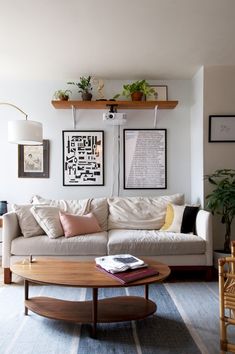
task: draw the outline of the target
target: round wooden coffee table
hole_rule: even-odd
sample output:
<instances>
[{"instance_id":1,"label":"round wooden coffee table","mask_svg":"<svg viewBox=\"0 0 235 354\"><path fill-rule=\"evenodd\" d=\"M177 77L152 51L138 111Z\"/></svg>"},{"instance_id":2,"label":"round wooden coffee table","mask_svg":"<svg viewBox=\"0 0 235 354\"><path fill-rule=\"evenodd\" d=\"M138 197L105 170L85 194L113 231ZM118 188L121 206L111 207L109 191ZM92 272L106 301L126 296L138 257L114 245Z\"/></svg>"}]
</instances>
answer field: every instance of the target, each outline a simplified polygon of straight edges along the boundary
<instances>
[{"instance_id":1,"label":"round wooden coffee table","mask_svg":"<svg viewBox=\"0 0 235 354\"><path fill-rule=\"evenodd\" d=\"M29 310L48 318L79 323L93 323L92 335L96 338L97 323L118 322L142 319L154 313L157 307L155 303L149 299L148 292L148 285L152 283L160 282L166 278L170 273L170 269L167 265L147 259L143 259L150 266L157 270L159 274L126 284L123 284L98 270L95 265L95 261L70 261L48 258L36 258L35 262L30 263L21 261L11 266L11 271L16 274L24 278L25 296L25 315L27 315ZM93 289L93 301L70 301L46 297L35 297L29 298L29 282L36 283L91 288ZM122 287L139 286L145 285L145 297L131 296L121 296L102 299L98 300L98 288Z\"/></svg>"}]
</instances>

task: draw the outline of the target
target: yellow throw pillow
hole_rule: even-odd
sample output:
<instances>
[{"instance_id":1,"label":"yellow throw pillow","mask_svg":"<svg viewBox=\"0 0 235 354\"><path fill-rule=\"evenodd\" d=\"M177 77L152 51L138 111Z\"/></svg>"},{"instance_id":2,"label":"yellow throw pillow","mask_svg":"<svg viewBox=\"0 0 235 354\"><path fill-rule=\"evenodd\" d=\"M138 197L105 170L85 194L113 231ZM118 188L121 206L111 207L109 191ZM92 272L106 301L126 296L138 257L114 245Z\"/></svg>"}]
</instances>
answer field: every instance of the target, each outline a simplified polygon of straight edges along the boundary
<instances>
[{"instance_id":1,"label":"yellow throw pillow","mask_svg":"<svg viewBox=\"0 0 235 354\"><path fill-rule=\"evenodd\" d=\"M172 204L168 204L167 207L165 219L165 222L161 229L163 231L168 229L171 225L173 221L174 217L174 212Z\"/></svg>"}]
</instances>

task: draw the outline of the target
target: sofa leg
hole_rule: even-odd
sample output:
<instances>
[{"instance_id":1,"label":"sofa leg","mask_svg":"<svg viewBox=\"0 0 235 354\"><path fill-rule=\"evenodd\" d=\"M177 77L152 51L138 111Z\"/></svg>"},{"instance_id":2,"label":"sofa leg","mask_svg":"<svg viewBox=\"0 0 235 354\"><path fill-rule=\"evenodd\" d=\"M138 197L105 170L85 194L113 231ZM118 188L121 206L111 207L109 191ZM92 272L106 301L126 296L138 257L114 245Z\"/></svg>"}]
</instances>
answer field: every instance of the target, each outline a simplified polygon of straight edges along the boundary
<instances>
[{"instance_id":1,"label":"sofa leg","mask_svg":"<svg viewBox=\"0 0 235 354\"><path fill-rule=\"evenodd\" d=\"M4 284L11 284L12 278L12 273L10 269L11 268L4 268Z\"/></svg>"},{"instance_id":2,"label":"sofa leg","mask_svg":"<svg viewBox=\"0 0 235 354\"><path fill-rule=\"evenodd\" d=\"M205 278L206 281L212 281L213 279L213 268L211 265L209 268L209 265L206 269Z\"/></svg>"}]
</instances>

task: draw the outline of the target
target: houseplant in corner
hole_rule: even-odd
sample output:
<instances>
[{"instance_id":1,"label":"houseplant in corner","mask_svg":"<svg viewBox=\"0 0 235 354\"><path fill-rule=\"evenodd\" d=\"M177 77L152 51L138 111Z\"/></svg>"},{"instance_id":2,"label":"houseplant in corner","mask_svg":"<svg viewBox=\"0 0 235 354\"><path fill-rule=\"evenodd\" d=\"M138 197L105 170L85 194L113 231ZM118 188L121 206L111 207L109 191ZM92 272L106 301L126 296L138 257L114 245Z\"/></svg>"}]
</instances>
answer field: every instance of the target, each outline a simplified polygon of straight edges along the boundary
<instances>
[{"instance_id":1,"label":"houseplant in corner","mask_svg":"<svg viewBox=\"0 0 235 354\"><path fill-rule=\"evenodd\" d=\"M227 253L231 253L230 245L231 241L231 228L232 222L235 216L235 169L218 169L213 173L204 177L212 184L214 188L210 194L206 196L207 202L206 207L211 211L213 215L217 214L221 216L221 223L225 225L225 229L224 248L222 252Z\"/></svg>"},{"instance_id":2,"label":"houseplant in corner","mask_svg":"<svg viewBox=\"0 0 235 354\"><path fill-rule=\"evenodd\" d=\"M92 98L91 90L92 90L91 80L91 76L86 77L82 76L81 78L80 76L80 81L78 82L67 82L67 84L76 85L78 88L79 89L78 92L81 93L82 99L82 100L86 101L90 101Z\"/></svg>"},{"instance_id":3,"label":"houseplant in corner","mask_svg":"<svg viewBox=\"0 0 235 354\"><path fill-rule=\"evenodd\" d=\"M145 96L146 96L151 93L154 93L154 89L150 87L146 80L139 80L129 84L123 85L123 90L121 94L118 94L114 96L114 100L115 99L121 96L124 96L128 98L131 97L132 101L141 101L144 95Z\"/></svg>"}]
</instances>

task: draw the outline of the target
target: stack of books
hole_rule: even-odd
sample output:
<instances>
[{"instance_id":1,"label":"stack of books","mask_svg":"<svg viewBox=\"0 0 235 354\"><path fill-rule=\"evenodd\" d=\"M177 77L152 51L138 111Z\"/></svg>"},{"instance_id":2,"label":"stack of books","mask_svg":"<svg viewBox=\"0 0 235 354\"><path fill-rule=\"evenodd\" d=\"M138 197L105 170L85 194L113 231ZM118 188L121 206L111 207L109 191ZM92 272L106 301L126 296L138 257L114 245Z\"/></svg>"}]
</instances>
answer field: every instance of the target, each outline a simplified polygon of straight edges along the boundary
<instances>
[{"instance_id":1,"label":"stack of books","mask_svg":"<svg viewBox=\"0 0 235 354\"><path fill-rule=\"evenodd\" d=\"M129 254L118 254L120 255L115 255L100 257L95 258L97 269L104 272L113 278L119 281L124 284L129 283L133 281L142 279L151 276L159 274L154 268L150 267L142 260L136 257Z\"/></svg>"}]
</instances>

